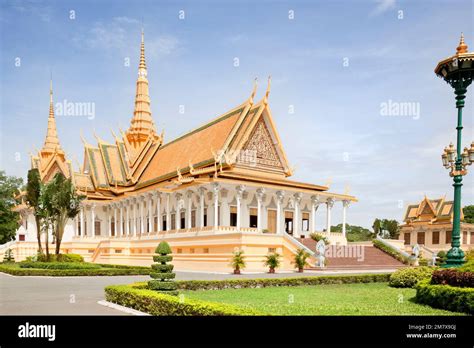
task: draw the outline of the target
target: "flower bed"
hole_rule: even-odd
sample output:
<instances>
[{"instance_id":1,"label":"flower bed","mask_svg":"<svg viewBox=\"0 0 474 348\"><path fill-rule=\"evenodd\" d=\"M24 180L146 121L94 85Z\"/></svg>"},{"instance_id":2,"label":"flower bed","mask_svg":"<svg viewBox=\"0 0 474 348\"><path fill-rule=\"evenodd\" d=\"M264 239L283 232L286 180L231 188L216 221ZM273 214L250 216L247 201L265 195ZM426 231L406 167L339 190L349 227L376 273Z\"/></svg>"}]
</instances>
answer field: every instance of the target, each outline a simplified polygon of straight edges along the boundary
<instances>
[{"instance_id":1,"label":"flower bed","mask_svg":"<svg viewBox=\"0 0 474 348\"><path fill-rule=\"evenodd\" d=\"M416 295L415 300L419 303L429 305L433 307L452 311L474 314L474 288L468 288L456 287L448 285L431 284L429 279L426 279L419 282L416 287Z\"/></svg>"},{"instance_id":2,"label":"flower bed","mask_svg":"<svg viewBox=\"0 0 474 348\"><path fill-rule=\"evenodd\" d=\"M197 300L183 300L177 297L161 293L151 290L143 289L128 285L118 285L114 286L109 286L105 288L106 300L121 305L154 315L161 316L250 316L262 314L254 310L241 308L233 305L214 303Z\"/></svg>"}]
</instances>

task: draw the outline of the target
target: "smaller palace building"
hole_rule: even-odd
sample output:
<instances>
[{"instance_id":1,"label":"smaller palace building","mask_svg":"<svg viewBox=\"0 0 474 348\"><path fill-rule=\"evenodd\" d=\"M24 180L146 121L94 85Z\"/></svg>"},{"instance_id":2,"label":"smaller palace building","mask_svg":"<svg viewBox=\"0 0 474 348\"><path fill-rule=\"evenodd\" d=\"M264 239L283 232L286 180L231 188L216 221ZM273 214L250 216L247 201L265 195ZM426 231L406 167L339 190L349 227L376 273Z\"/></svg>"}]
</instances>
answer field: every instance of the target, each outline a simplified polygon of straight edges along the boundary
<instances>
[{"instance_id":1,"label":"smaller palace building","mask_svg":"<svg viewBox=\"0 0 474 348\"><path fill-rule=\"evenodd\" d=\"M447 201L443 198L435 199L429 199L426 197L418 204L413 204L408 206L404 217L404 224L401 226L399 238L404 241L404 245L407 247L418 244L427 248L433 251L448 251L451 247L451 242L453 223L453 201ZM461 245L462 249L467 250L474 247L474 224L467 223L463 222L463 215L461 215Z\"/></svg>"},{"instance_id":2,"label":"smaller palace building","mask_svg":"<svg viewBox=\"0 0 474 348\"><path fill-rule=\"evenodd\" d=\"M332 244L347 245L345 231L347 206L357 200L353 196L329 192L326 186L293 181L288 178L292 173L269 106L270 80L263 99L255 102L256 84L248 99L213 120L170 141L165 141L163 132L158 134L151 111L143 33L142 38L134 110L129 129L113 134L114 141L108 142L96 136L97 144L91 144L84 139L84 162L80 169L75 171L61 147L56 127L51 87L47 135L42 149L32 157L32 168L38 168L44 183L59 172L72 179L77 189L88 198L82 202L80 214L68 223L61 247L63 253L75 253L83 255L86 261L115 264L150 265L155 248L162 239L168 241L173 251L175 268L183 270L229 271L232 254L236 249L244 250L248 271L260 271L265 269L263 262L268 252L277 252L282 255L282 269L293 269L292 259L299 248L315 254L301 243L301 239L316 231L317 213L325 213L326 229L322 231ZM14 251L15 259L20 260L37 252L35 219L29 208L23 204L16 208L21 213L22 223L15 241L6 246ZM342 221L344 227L342 233L331 232L331 210L336 203L343 207Z\"/></svg>"}]
</instances>

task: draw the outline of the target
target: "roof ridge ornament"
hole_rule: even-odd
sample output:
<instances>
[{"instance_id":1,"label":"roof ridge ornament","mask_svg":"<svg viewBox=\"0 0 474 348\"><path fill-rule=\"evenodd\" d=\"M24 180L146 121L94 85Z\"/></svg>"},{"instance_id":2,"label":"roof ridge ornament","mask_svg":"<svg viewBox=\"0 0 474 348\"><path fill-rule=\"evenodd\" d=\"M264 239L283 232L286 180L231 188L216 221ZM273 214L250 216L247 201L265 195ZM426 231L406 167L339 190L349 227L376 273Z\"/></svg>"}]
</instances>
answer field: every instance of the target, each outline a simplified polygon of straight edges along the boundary
<instances>
[{"instance_id":1,"label":"roof ridge ornament","mask_svg":"<svg viewBox=\"0 0 474 348\"><path fill-rule=\"evenodd\" d=\"M266 91L263 102L266 106L268 103L268 98L270 93L271 85L271 75L269 75L268 80L268 82Z\"/></svg>"},{"instance_id":2,"label":"roof ridge ornament","mask_svg":"<svg viewBox=\"0 0 474 348\"><path fill-rule=\"evenodd\" d=\"M256 94L258 83L258 79L259 78L255 77L254 82L254 84L252 92L248 100L250 104L254 104L254 98Z\"/></svg>"}]
</instances>

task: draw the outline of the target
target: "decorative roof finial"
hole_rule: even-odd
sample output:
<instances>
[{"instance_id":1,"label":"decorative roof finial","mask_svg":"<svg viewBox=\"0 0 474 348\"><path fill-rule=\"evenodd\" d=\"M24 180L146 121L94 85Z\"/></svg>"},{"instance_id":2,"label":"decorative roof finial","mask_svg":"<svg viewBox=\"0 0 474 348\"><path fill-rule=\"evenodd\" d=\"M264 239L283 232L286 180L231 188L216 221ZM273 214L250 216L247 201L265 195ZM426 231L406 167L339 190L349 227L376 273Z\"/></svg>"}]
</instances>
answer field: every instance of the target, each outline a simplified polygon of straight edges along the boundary
<instances>
[{"instance_id":1,"label":"decorative roof finial","mask_svg":"<svg viewBox=\"0 0 474 348\"><path fill-rule=\"evenodd\" d=\"M258 78L256 77L255 76L253 89L251 95L249 99L249 101L252 105L254 102L254 98L256 94L258 83Z\"/></svg>"},{"instance_id":2,"label":"decorative roof finial","mask_svg":"<svg viewBox=\"0 0 474 348\"><path fill-rule=\"evenodd\" d=\"M271 83L271 74L268 78L268 81L267 88L263 102L265 103L263 104L268 104L268 98L270 93Z\"/></svg>"},{"instance_id":3,"label":"decorative roof finial","mask_svg":"<svg viewBox=\"0 0 474 348\"><path fill-rule=\"evenodd\" d=\"M468 47L466 43L465 45L464 36L462 32L461 35L460 42L456 50L458 55L459 54L468 53Z\"/></svg>"},{"instance_id":4,"label":"decorative roof finial","mask_svg":"<svg viewBox=\"0 0 474 348\"><path fill-rule=\"evenodd\" d=\"M52 153L56 151L61 149L59 141L57 134L57 130L56 125L54 111L53 96L52 77L51 73L50 86L50 104L48 121L46 138L41 152L48 153Z\"/></svg>"}]
</instances>

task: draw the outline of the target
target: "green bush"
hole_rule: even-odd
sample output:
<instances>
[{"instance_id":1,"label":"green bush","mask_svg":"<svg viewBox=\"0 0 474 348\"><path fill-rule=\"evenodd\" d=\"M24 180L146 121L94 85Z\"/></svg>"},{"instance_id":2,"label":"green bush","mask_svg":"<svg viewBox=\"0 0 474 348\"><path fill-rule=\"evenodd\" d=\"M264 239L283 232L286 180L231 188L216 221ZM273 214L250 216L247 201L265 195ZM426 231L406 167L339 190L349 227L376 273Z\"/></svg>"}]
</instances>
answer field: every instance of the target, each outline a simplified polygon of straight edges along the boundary
<instances>
[{"instance_id":1,"label":"green bush","mask_svg":"<svg viewBox=\"0 0 474 348\"><path fill-rule=\"evenodd\" d=\"M59 277L66 276L109 276L132 275L150 275L150 268L105 268L81 269L49 269L27 268L20 268L19 264L0 264L0 272L18 276L55 276Z\"/></svg>"},{"instance_id":2,"label":"green bush","mask_svg":"<svg viewBox=\"0 0 474 348\"><path fill-rule=\"evenodd\" d=\"M154 315L161 316L245 316L262 315L263 313L250 309L246 309L228 304L221 304L189 299L182 299L152 290L142 289L128 285L118 285L114 286L109 286L105 288L105 295L107 301L121 305Z\"/></svg>"},{"instance_id":3,"label":"green bush","mask_svg":"<svg viewBox=\"0 0 474 348\"><path fill-rule=\"evenodd\" d=\"M405 264L410 264L410 259L393 249L387 246L380 241L376 239L373 239L373 246L388 254L401 262Z\"/></svg>"},{"instance_id":4,"label":"green bush","mask_svg":"<svg viewBox=\"0 0 474 348\"><path fill-rule=\"evenodd\" d=\"M415 301L421 304L425 304L430 306L436 308L465 313L474 314L474 288L465 288L455 287L448 285L440 285L430 284L430 279L426 279L419 282L416 287L416 294Z\"/></svg>"},{"instance_id":5,"label":"green bush","mask_svg":"<svg viewBox=\"0 0 474 348\"><path fill-rule=\"evenodd\" d=\"M474 249L470 249L470 250L465 251L465 258L466 262L474 261Z\"/></svg>"},{"instance_id":6,"label":"green bush","mask_svg":"<svg viewBox=\"0 0 474 348\"><path fill-rule=\"evenodd\" d=\"M462 272L474 272L474 260L468 260L466 263L461 266L455 269Z\"/></svg>"},{"instance_id":7,"label":"green bush","mask_svg":"<svg viewBox=\"0 0 474 348\"><path fill-rule=\"evenodd\" d=\"M84 262L84 260L82 256L78 254L50 254L50 259L51 260L47 261L46 256L45 254L35 254L37 255L30 256L26 258L26 261L32 262L73 262L75 263Z\"/></svg>"},{"instance_id":8,"label":"green bush","mask_svg":"<svg viewBox=\"0 0 474 348\"><path fill-rule=\"evenodd\" d=\"M173 265L165 264L173 259L171 255L172 251L169 245L166 241L162 241L157 247L155 251L156 254L153 258L155 262L160 262L160 263L152 265L152 271L150 275L153 279L148 282L149 288L156 291L166 294L172 295L176 295L179 293L175 290L177 289L176 283L172 280L175 278L175 273L172 273Z\"/></svg>"},{"instance_id":9,"label":"green bush","mask_svg":"<svg viewBox=\"0 0 474 348\"><path fill-rule=\"evenodd\" d=\"M418 266L420 267L406 268L399 269L390 276L389 286L393 287L406 288L412 288L421 280L430 279L433 272L435 268L424 266Z\"/></svg>"},{"instance_id":10,"label":"green bush","mask_svg":"<svg viewBox=\"0 0 474 348\"><path fill-rule=\"evenodd\" d=\"M69 262L32 262L24 261L19 263L20 268L24 268L47 269L98 269L102 267L97 264L89 263L85 263L77 262L79 263Z\"/></svg>"}]
</instances>

